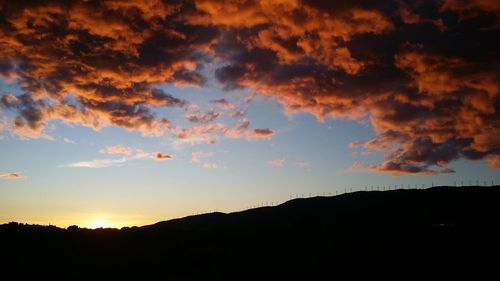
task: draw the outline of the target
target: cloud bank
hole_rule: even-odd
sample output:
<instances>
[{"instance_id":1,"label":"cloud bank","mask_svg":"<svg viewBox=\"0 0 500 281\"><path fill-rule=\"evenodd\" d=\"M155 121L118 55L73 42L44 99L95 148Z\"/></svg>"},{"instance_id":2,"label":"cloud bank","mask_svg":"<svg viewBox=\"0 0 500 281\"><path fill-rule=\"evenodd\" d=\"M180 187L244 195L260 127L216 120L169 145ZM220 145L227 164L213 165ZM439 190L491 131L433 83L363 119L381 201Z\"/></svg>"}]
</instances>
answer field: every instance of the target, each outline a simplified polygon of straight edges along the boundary
<instances>
[{"instance_id":1,"label":"cloud bank","mask_svg":"<svg viewBox=\"0 0 500 281\"><path fill-rule=\"evenodd\" d=\"M121 1L4 1L0 2L0 73L6 80L18 83L23 91L22 95L2 94L0 106L17 113L10 126L15 134L29 138L44 137L47 124L53 119L98 129L108 126L117 126L149 136L171 135L194 142L214 143L216 137L266 139L276 133L271 129L251 129L246 119L232 127L218 123L219 112L186 112L185 117L195 126L185 129L153 113L154 108L174 109L186 108L186 102L163 91L162 84L203 86L208 77L203 76L205 64L216 62L213 74L226 90L249 88L256 95L268 96L278 101L286 112L305 112L314 115L320 122L328 118L345 118L370 123L377 134L373 140L359 140L364 150L381 152L386 159L381 163L369 164L369 171L386 173L431 175L452 172L446 165L457 159L485 160L490 167L500 167L500 102L498 85L500 69L499 22L500 7L495 0L394 1L317 1L303 0L267 1L263 0ZM212 102L222 109L230 110L234 107L223 99Z\"/></svg>"}]
</instances>

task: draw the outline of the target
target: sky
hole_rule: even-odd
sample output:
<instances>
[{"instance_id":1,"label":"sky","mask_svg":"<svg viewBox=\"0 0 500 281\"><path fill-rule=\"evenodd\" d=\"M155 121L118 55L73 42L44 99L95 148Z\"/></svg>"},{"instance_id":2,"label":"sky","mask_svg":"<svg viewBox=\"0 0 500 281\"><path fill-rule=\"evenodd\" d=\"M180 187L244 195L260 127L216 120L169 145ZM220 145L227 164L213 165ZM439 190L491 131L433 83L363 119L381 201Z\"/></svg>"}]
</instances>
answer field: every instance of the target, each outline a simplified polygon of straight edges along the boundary
<instances>
[{"instance_id":1,"label":"sky","mask_svg":"<svg viewBox=\"0 0 500 281\"><path fill-rule=\"evenodd\" d=\"M144 225L179 217L213 211L232 212L263 205L273 205L295 198L363 190L439 185L500 184L500 102L499 85L500 61L499 2L494 0L370 1L243 0L239 1L192 0L164 1L46 1L0 1L0 221L87 227Z\"/></svg>"}]
</instances>

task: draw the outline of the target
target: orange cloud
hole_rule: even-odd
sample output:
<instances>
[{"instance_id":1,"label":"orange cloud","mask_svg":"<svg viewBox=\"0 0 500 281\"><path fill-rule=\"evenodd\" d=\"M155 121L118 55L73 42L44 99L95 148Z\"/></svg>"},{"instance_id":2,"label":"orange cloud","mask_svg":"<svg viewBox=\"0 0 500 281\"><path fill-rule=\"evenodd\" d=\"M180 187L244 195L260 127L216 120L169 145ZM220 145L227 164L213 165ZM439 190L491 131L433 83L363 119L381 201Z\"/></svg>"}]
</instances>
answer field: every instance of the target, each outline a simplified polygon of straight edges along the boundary
<instances>
[{"instance_id":1,"label":"orange cloud","mask_svg":"<svg viewBox=\"0 0 500 281\"><path fill-rule=\"evenodd\" d=\"M0 173L0 179L15 180L16 180L24 178L24 177L21 173L17 172L8 172L6 173Z\"/></svg>"},{"instance_id":2,"label":"orange cloud","mask_svg":"<svg viewBox=\"0 0 500 281\"><path fill-rule=\"evenodd\" d=\"M281 167L285 165L286 161L283 159L272 159L274 160L269 160L268 159L267 164L274 166Z\"/></svg>"},{"instance_id":3,"label":"orange cloud","mask_svg":"<svg viewBox=\"0 0 500 281\"><path fill-rule=\"evenodd\" d=\"M18 83L23 94L0 96L0 107L15 113L7 127L13 134L26 138L52 138L46 128L54 120L86 126L98 130L108 126L116 126L148 136L174 135L181 143L214 143L221 138L268 139L276 134L272 129L250 127L250 121L225 99L212 102L238 120L234 125L220 124L221 113L214 110L202 111L160 89L163 84L202 86L212 73L225 90L248 88L253 95L262 95L273 98L288 112L304 112L314 115L320 122L328 118L342 118L371 123L377 136L361 144L367 152L378 152L384 154L384 161L369 170L394 174L417 174L428 175L450 171L443 167L460 158L489 161L494 168L500 149L499 82L497 62L499 45L498 0L455 0L415 2L410 5L403 1L324 1L294 0L272 1L259 0L125 1L92 1L63 3L49 0L43 3L0 3L0 15L4 23L0 27L0 75L9 83ZM184 108L185 117L192 126L185 128L155 114L158 109Z\"/></svg>"},{"instance_id":4,"label":"orange cloud","mask_svg":"<svg viewBox=\"0 0 500 281\"><path fill-rule=\"evenodd\" d=\"M196 0L196 8L202 13L190 14L187 18L191 23L236 28L251 28L259 26L265 27L244 39L247 46L262 48L275 52L282 63L293 63L308 57L333 68L341 69L350 74L354 74L362 69L364 62L352 58L349 50L338 45L354 36L366 33L383 33L393 29L392 23L380 12L374 9L354 7L350 9L337 9L333 7L325 11L319 8L301 1L269 1L261 0L236 2L228 0L224 1Z\"/></svg>"},{"instance_id":5,"label":"orange cloud","mask_svg":"<svg viewBox=\"0 0 500 281\"><path fill-rule=\"evenodd\" d=\"M161 161L172 160L173 158L173 156L166 154L165 154L158 152L154 152L152 155L152 159L154 160Z\"/></svg>"},{"instance_id":6,"label":"orange cloud","mask_svg":"<svg viewBox=\"0 0 500 281\"><path fill-rule=\"evenodd\" d=\"M276 133L272 130L267 128L265 129L255 129L249 133L250 137L253 138L269 138L271 137Z\"/></svg>"},{"instance_id":7,"label":"orange cloud","mask_svg":"<svg viewBox=\"0 0 500 281\"><path fill-rule=\"evenodd\" d=\"M201 38L200 33L184 25L164 24L178 11L179 5L166 3L162 1L132 1L128 3L117 1L87 2L73 2L67 5L57 1L50 1L44 4L30 4L12 5L3 2L0 14L5 23L0 29L1 35L0 74L6 78L14 77L26 94L17 101L3 99L9 108L20 114L12 120L14 133L22 137L33 138L48 136L44 129L51 120L61 120L68 123L76 123L96 129L111 125L142 132L146 136L160 136L172 130L169 120L155 117L150 109L154 107L183 107L184 102L160 90L156 86L168 82L179 85L199 85L204 82L196 69L195 53L202 57L202 50L212 43L215 33L207 30Z\"/></svg>"},{"instance_id":8,"label":"orange cloud","mask_svg":"<svg viewBox=\"0 0 500 281\"><path fill-rule=\"evenodd\" d=\"M322 20L339 23L335 25L324 24L315 28L316 18L310 18L319 8L315 2L292 2L282 10L260 11L261 1L246 2L253 10L252 15L270 14L262 24L260 16L256 17L255 32L249 33L237 22L218 22L213 15L211 25L223 25L232 29L221 42L221 52L217 55L230 62L216 70L216 77L229 90L244 87L251 88L254 94L268 96L277 100L287 112L308 112L322 122L325 118L346 118L364 122L369 121L377 134L374 139L360 143L368 154L374 151L382 153L386 160L381 164L375 164L368 170L396 175L405 174L433 175L439 173L450 173L452 169L441 168L453 161L462 158L477 160L498 154L500 139L498 72L491 58L496 56L498 44L492 41L498 34L498 21L486 21L496 9L487 1L465 1L467 7L447 4L438 1L410 6L395 0L394 10L388 11L374 3L321 4ZM273 13L284 15L300 6L301 27L297 27L293 16L278 19L273 17ZM486 20L481 28L461 19L473 17ZM436 15L429 12L430 7L449 13ZM205 12L215 15L227 8L221 7ZM398 26L390 20L391 15L400 15ZM459 44L455 32L459 32L462 42L476 42L472 44ZM465 15L463 9L474 9L474 13ZM349 21L344 19L356 19L364 22ZM307 30L307 36L303 36L302 30Z\"/></svg>"},{"instance_id":9,"label":"orange cloud","mask_svg":"<svg viewBox=\"0 0 500 281\"><path fill-rule=\"evenodd\" d=\"M425 166L420 166L412 165L397 163L389 161L386 161L379 165L374 163L364 164L360 162L356 162L352 164L348 171L360 170L369 172L374 173L385 173L389 174L393 176L401 176L409 174L424 176L432 176L440 174L444 174L455 173L453 169L448 168L437 170L430 169Z\"/></svg>"},{"instance_id":10,"label":"orange cloud","mask_svg":"<svg viewBox=\"0 0 500 281\"><path fill-rule=\"evenodd\" d=\"M490 155L487 159L488 166L492 168L500 168L500 155L498 154L494 154L496 155Z\"/></svg>"},{"instance_id":11,"label":"orange cloud","mask_svg":"<svg viewBox=\"0 0 500 281\"><path fill-rule=\"evenodd\" d=\"M263 139L270 139L275 134L273 130L269 129L253 129L249 128L250 124L249 120L245 118L230 127L220 123L214 123L202 122L198 125L187 129L185 128L180 129L177 133L177 137L184 141L194 144L202 143L215 144L218 138L227 138L236 139L244 137L250 140Z\"/></svg>"},{"instance_id":12,"label":"orange cloud","mask_svg":"<svg viewBox=\"0 0 500 281\"><path fill-rule=\"evenodd\" d=\"M132 149L128 147L126 147L119 145L115 145L117 146L109 146L105 148L100 150L100 153L109 154L120 154L130 156L132 153Z\"/></svg>"}]
</instances>

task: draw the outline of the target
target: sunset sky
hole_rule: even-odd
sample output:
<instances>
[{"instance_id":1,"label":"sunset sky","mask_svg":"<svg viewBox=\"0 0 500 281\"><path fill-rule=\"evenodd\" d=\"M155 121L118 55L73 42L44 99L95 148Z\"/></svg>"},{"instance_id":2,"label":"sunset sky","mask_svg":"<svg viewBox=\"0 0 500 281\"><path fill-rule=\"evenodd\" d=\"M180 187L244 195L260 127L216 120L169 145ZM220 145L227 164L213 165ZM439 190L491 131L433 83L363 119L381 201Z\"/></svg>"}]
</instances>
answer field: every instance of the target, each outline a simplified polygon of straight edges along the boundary
<instances>
[{"instance_id":1,"label":"sunset sky","mask_svg":"<svg viewBox=\"0 0 500 281\"><path fill-rule=\"evenodd\" d=\"M267 202L284 202L291 196L343 192L345 188L357 190L372 186L462 184L475 183L500 184L500 104L499 84L500 64L500 2L495 0L392 1L220 0L163 1L159 0L65 1L0 1L0 224L12 221L43 224L117 227L146 224L195 213L214 211L232 212Z\"/></svg>"}]
</instances>

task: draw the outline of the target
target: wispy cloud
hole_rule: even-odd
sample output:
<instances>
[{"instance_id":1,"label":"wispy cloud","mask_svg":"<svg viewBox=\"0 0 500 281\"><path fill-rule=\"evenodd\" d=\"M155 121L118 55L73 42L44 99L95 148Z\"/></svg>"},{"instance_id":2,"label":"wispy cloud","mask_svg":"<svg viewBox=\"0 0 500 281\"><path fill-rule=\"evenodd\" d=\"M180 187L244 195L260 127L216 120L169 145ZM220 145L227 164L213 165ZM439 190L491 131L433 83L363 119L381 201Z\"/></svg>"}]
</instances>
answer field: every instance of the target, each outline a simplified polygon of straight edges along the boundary
<instances>
[{"instance_id":1,"label":"wispy cloud","mask_svg":"<svg viewBox=\"0 0 500 281\"><path fill-rule=\"evenodd\" d=\"M115 159L99 159L87 161L82 161L68 164L63 166L64 167L77 168L102 168L116 166L122 166L124 163L128 161L128 159L124 157L123 158Z\"/></svg>"},{"instance_id":2,"label":"wispy cloud","mask_svg":"<svg viewBox=\"0 0 500 281\"><path fill-rule=\"evenodd\" d=\"M193 152L191 158L191 162L195 163L199 163L201 162L203 158L208 158L214 156L214 152L203 152L199 151L197 152Z\"/></svg>"},{"instance_id":3,"label":"wispy cloud","mask_svg":"<svg viewBox=\"0 0 500 281\"><path fill-rule=\"evenodd\" d=\"M0 118L0 140L4 140L5 138L1 133L6 130L8 129L8 123L6 118L2 118L1 120Z\"/></svg>"},{"instance_id":4,"label":"wispy cloud","mask_svg":"<svg viewBox=\"0 0 500 281\"><path fill-rule=\"evenodd\" d=\"M206 160L203 164L203 168L208 169L217 169L219 167L218 164L209 162L207 161Z\"/></svg>"},{"instance_id":5,"label":"wispy cloud","mask_svg":"<svg viewBox=\"0 0 500 281\"><path fill-rule=\"evenodd\" d=\"M311 163L307 161L296 161L298 162L294 162L293 165L299 168L309 168L311 165Z\"/></svg>"},{"instance_id":6,"label":"wispy cloud","mask_svg":"<svg viewBox=\"0 0 500 281\"><path fill-rule=\"evenodd\" d=\"M270 165L280 167L284 166L286 163L287 162L283 159L272 159L274 160L269 160L266 162Z\"/></svg>"},{"instance_id":7,"label":"wispy cloud","mask_svg":"<svg viewBox=\"0 0 500 281\"><path fill-rule=\"evenodd\" d=\"M66 144L75 144L75 141L66 137L63 138L63 143Z\"/></svg>"},{"instance_id":8,"label":"wispy cloud","mask_svg":"<svg viewBox=\"0 0 500 281\"><path fill-rule=\"evenodd\" d=\"M111 158L97 159L85 161L81 161L58 166L60 167L71 168L96 168L117 167L122 166L126 163L131 161L144 160L172 160L173 156L168 154L157 152L150 153L145 151L141 149L136 149L134 154L133 149L125 147L117 146L112 147L108 147L100 151L101 153L114 154L121 154L126 156L119 158Z\"/></svg>"},{"instance_id":9,"label":"wispy cloud","mask_svg":"<svg viewBox=\"0 0 500 281\"><path fill-rule=\"evenodd\" d=\"M203 152L199 151L197 152L193 152L191 156L191 162L194 163L199 163L203 162L202 167L206 169L216 169L220 167L220 165L216 163L208 161L207 158L211 158L216 154L213 152Z\"/></svg>"},{"instance_id":10,"label":"wispy cloud","mask_svg":"<svg viewBox=\"0 0 500 281\"><path fill-rule=\"evenodd\" d=\"M0 179L15 180L21 179L25 177L19 172L7 172L5 173L0 173Z\"/></svg>"},{"instance_id":11,"label":"wispy cloud","mask_svg":"<svg viewBox=\"0 0 500 281\"><path fill-rule=\"evenodd\" d=\"M234 108L234 107L230 102L225 99L218 99L216 100L211 100L210 102L217 105L221 108L225 110L233 110Z\"/></svg>"},{"instance_id":12,"label":"wispy cloud","mask_svg":"<svg viewBox=\"0 0 500 281\"><path fill-rule=\"evenodd\" d=\"M150 159L152 155L152 153L147 152L141 149L136 149L136 151L133 157L133 159Z\"/></svg>"},{"instance_id":13,"label":"wispy cloud","mask_svg":"<svg viewBox=\"0 0 500 281\"><path fill-rule=\"evenodd\" d=\"M307 169L310 168L311 164L310 162L306 161L287 162L287 160L283 159L272 159L267 161L267 164L272 166L281 167L288 166L292 166L303 169Z\"/></svg>"},{"instance_id":14,"label":"wispy cloud","mask_svg":"<svg viewBox=\"0 0 500 281\"><path fill-rule=\"evenodd\" d=\"M173 145L181 145L186 143L195 144L203 143L210 144L216 143L218 139L225 138L235 139L244 138L248 140L269 140L276 134L273 129L265 128L250 129L250 122L246 117L229 126L218 122L198 122L196 126L189 128L183 128L177 131L176 136L178 139L172 142Z\"/></svg>"}]
</instances>

